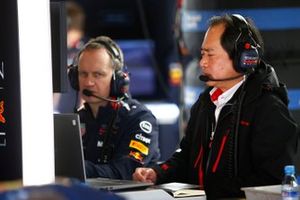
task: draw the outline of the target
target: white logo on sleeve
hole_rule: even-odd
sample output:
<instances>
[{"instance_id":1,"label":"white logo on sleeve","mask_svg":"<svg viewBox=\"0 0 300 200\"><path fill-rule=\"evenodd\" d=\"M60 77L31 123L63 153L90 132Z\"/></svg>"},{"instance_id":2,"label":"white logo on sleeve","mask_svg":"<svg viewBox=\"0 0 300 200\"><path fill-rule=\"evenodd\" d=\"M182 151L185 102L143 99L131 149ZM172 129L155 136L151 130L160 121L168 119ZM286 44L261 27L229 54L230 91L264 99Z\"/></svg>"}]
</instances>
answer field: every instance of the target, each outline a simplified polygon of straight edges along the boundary
<instances>
[{"instance_id":1,"label":"white logo on sleeve","mask_svg":"<svg viewBox=\"0 0 300 200\"><path fill-rule=\"evenodd\" d=\"M140 125L139 123L141 130L142 130L146 133L148 133L148 134L152 132L152 124L150 122L146 121L142 121L141 123L140 121Z\"/></svg>"},{"instance_id":2,"label":"white logo on sleeve","mask_svg":"<svg viewBox=\"0 0 300 200\"><path fill-rule=\"evenodd\" d=\"M150 144L151 140L150 138L145 137L141 134L137 134L136 133L135 138L141 141L147 143L145 144Z\"/></svg>"}]
</instances>

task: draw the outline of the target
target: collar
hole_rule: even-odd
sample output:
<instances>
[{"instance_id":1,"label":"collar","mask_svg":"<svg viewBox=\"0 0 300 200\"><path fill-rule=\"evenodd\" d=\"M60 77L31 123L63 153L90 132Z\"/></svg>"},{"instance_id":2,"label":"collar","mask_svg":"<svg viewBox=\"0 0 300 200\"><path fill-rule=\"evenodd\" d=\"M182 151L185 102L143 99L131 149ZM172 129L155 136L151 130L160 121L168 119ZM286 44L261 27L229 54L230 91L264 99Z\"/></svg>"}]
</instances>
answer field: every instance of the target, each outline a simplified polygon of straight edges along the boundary
<instances>
[{"instance_id":1,"label":"collar","mask_svg":"<svg viewBox=\"0 0 300 200\"><path fill-rule=\"evenodd\" d=\"M221 89L214 87L210 92L211 99L212 101L217 107L223 105L229 101L235 93L245 80L246 79L243 79L228 90L224 92L222 91L221 90Z\"/></svg>"},{"instance_id":2,"label":"collar","mask_svg":"<svg viewBox=\"0 0 300 200\"><path fill-rule=\"evenodd\" d=\"M223 92L220 88L213 88L210 92L210 98L212 102L217 101L219 97Z\"/></svg>"}]
</instances>

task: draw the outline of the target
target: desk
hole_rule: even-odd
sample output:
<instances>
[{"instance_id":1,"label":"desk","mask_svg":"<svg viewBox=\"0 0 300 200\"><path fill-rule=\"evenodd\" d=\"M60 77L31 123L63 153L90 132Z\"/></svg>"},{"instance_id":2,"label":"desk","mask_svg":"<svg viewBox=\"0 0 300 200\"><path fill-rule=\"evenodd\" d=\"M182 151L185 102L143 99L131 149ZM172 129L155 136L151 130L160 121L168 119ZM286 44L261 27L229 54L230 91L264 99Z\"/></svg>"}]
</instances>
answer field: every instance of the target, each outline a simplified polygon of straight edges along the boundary
<instances>
[{"instance_id":1,"label":"desk","mask_svg":"<svg viewBox=\"0 0 300 200\"><path fill-rule=\"evenodd\" d=\"M196 197L191 197L177 198L179 200L206 200L206 196L194 196ZM176 199L175 197L174 199Z\"/></svg>"},{"instance_id":2,"label":"desk","mask_svg":"<svg viewBox=\"0 0 300 200\"><path fill-rule=\"evenodd\" d=\"M280 200L282 199L281 194L281 185L270 185L268 186L262 186L250 187L242 188L242 190L244 190L246 195L246 199L259 200Z\"/></svg>"},{"instance_id":3,"label":"desk","mask_svg":"<svg viewBox=\"0 0 300 200\"><path fill-rule=\"evenodd\" d=\"M137 191L121 192L115 193L118 195L122 197L126 198L126 200L176 200L174 199L183 200L206 200L206 196L185 197L181 198L174 198L162 189L148 189L150 190Z\"/></svg>"}]
</instances>

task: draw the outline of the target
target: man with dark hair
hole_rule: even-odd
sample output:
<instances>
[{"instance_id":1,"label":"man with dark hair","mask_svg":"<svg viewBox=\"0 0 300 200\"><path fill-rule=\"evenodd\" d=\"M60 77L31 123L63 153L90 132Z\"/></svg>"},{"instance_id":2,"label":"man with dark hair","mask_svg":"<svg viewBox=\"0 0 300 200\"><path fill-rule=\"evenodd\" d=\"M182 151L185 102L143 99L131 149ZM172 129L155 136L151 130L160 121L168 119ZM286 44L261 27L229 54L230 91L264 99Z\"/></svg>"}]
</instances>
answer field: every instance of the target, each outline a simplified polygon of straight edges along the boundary
<instances>
[{"instance_id":1,"label":"man with dark hair","mask_svg":"<svg viewBox=\"0 0 300 200\"><path fill-rule=\"evenodd\" d=\"M208 86L198 99L191 109L191 116L187 126L186 133L180 144L180 149L166 162L152 168L138 168L133 175L133 179L143 181L150 181L157 184L175 181L197 184L205 190L208 199L245 197L241 187L281 184L284 166L290 164L296 164L299 141L298 127L288 109L288 99L285 85L280 83L273 68L262 60L263 46L259 32L250 20L246 20L243 16L236 14L212 17L201 47L201 58L199 64L203 74L199 77Z\"/></svg>"},{"instance_id":2,"label":"man with dark hair","mask_svg":"<svg viewBox=\"0 0 300 200\"><path fill-rule=\"evenodd\" d=\"M86 162L86 173L87 177L103 177L117 179L131 179L135 168L143 166L150 166L154 164L158 161L160 155L158 145L158 127L156 119L152 113L143 105L130 97L128 89L129 85L129 80L128 73L123 70L124 60L122 51L117 44L111 38L104 36L100 36L92 39L81 49L73 65L69 68L68 75L72 88L78 91L85 103L78 111L80 118L84 151L84 155Z\"/></svg>"}]
</instances>

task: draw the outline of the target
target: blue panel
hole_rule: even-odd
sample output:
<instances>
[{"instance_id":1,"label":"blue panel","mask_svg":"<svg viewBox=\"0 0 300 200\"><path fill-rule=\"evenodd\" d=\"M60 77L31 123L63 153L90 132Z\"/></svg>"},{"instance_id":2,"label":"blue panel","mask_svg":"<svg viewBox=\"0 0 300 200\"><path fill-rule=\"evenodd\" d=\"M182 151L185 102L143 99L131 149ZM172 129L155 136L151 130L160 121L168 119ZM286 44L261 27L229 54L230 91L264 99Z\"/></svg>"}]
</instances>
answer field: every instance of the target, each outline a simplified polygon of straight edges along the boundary
<instances>
[{"instance_id":1,"label":"blue panel","mask_svg":"<svg viewBox=\"0 0 300 200\"><path fill-rule=\"evenodd\" d=\"M300 8L266 8L262 9L239 9L217 10L211 10L209 11L205 10L199 11L201 10L187 10L183 11L182 16L182 30L186 32L193 32L206 31L207 27L207 22L210 17L214 15L221 15L225 13L232 14L237 13L235 14L240 14L246 17L249 17L253 19L257 27L261 30L272 30L295 29L300 29Z\"/></svg>"},{"instance_id":2,"label":"blue panel","mask_svg":"<svg viewBox=\"0 0 300 200\"><path fill-rule=\"evenodd\" d=\"M156 85L155 68L153 58L154 44L152 40L119 40L118 43L124 54L125 64L128 68L130 75L130 91L132 96L134 97L138 96L139 98L144 97L148 97L150 98L156 96Z\"/></svg>"},{"instance_id":3,"label":"blue panel","mask_svg":"<svg viewBox=\"0 0 300 200\"><path fill-rule=\"evenodd\" d=\"M296 110L300 109L300 89L289 89L288 92L288 96L290 101L289 104L289 109L292 110Z\"/></svg>"}]
</instances>

